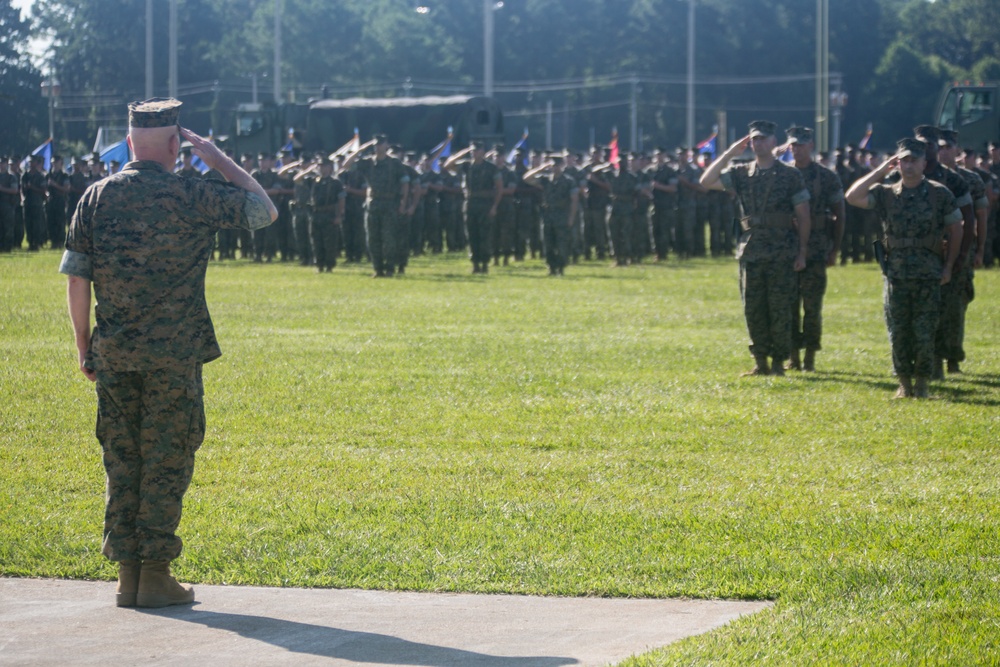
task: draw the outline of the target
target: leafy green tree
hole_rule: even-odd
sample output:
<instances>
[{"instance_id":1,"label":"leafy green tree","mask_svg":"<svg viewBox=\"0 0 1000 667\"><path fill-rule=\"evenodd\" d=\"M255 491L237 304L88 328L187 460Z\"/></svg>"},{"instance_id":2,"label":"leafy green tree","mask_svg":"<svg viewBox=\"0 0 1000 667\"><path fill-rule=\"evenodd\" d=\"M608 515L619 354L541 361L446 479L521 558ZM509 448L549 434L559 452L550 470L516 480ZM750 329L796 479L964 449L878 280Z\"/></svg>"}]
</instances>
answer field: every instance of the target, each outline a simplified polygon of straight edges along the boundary
<instances>
[{"instance_id":1,"label":"leafy green tree","mask_svg":"<svg viewBox=\"0 0 1000 667\"><path fill-rule=\"evenodd\" d=\"M0 152L10 152L17 155L22 155L39 144L47 133L47 117L46 102L40 95L41 75L26 56L28 39L30 35L30 23L22 18L20 10L12 6L10 0L0 0L0 116L5 120L0 126Z\"/></svg>"},{"instance_id":2,"label":"leafy green tree","mask_svg":"<svg viewBox=\"0 0 1000 667\"><path fill-rule=\"evenodd\" d=\"M932 122L937 99L944 83L956 77L958 73L954 67L934 56L925 56L903 41L898 41L889 47L875 71L875 76L865 95L877 96L880 101L878 113L873 119L880 135L889 135L888 144L897 138L910 135L915 125Z\"/></svg>"}]
</instances>

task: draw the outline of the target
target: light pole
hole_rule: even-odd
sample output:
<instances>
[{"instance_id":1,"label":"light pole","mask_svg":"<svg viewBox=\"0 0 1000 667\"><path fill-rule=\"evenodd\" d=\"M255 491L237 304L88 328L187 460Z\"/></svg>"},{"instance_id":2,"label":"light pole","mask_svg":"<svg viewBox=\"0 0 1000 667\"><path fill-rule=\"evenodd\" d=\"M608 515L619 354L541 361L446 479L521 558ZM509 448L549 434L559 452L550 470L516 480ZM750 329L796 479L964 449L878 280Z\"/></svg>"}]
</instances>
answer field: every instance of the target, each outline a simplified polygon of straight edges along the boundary
<instances>
[{"instance_id":1,"label":"light pole","mask_svg":"<svg viewBox=\"0 0 1000 667\"><path fill-rule=\"evenodd\" d=\"M483 0L484 32L484 96L492 98L494 90L494 50L495 34L494 11L503 8L504 4L501 0Z\"/></svg>"},{"instance_id":2,"label":"light pole","mask_svg":"<svg viewBox=\"0 0 1000 667\"><path fill-rule=\"evenodd\" d=\"M173 98L177 98L178 80L178 67L177 63L178 51L178 31L177 4L178 0L170 0L169 5L169 38L170 42L169 53L169 97Z\"/></svg>"},{"instance_id":3,"label":"light pole","mask_svg":"<svg viewBox=\"0 0 1000 667\"><path fill-rule=\"evenodd\" d=\"M41 88L42 96L48 98L49 124L49 136L50 140L54 138L54 112L56 101L60 94L61 89L60 84L50 72L49 77L41 82Z\"/></svg>"},{"instance_id":4,"label":"light pole","mask_svg":"<svg viewBox=\"0 0 1000 667\"><path fill-rule=\"evenodd\" d=\"M693 147L695 143L695 96L694 87L695 65L695 0L689 0L688 21L687 85L687 107L686 130L686 147Z\"/></svg>"},{"instance_id":5,"label":"light pole","mask_svg":"<svg viewBox=\"0 0 1000 667\"><path fill-rule=\"evenodd\" d=\"M275 0L274 31L274 75L273 79L275 104L280 104L282 97L281 64L282 58L282 17L284 6L283 0Z\"/></svg>"}]
</instances>

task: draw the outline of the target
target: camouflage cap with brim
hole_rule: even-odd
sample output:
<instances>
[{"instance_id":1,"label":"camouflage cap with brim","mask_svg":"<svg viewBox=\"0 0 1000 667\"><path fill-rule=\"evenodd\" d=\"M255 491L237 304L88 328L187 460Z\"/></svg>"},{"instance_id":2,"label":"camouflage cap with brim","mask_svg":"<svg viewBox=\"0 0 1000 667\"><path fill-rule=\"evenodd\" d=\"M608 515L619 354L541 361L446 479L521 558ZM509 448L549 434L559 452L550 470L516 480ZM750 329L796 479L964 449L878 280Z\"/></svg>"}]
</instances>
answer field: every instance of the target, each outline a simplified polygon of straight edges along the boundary
<instances>
[{"instance_id":1,"label":"camouflage cap with brim","mask_svg":"<svg viewBox=\"0 0 1000 667\"><path fill-rule=\"evenodd\" d=\"M775 136L777 126L774 122L763 120L756 120L748 124L750 138L763 137Z\"/></svg>"},{"instance_id":2,"label":"camouflage cap with brim","mask_svg":"<svg viewBox=\"0 0 1000 667\"><path fill-rule=\"evenodd\" d=\"M906 137L897 141L897 157L901 158L911 156L923 159L926 155L927 144L918 139Z\"/></svg>"},{"instance_id":3,"label":"camouflage cap with brim","mask_svg":"<svg viewBox=\"0 0 1000 667\"><path fill-rule=\"evenodd\" d=\"M914 136L918 139L925 142L936 144L942 134L938 127L931 125L920 125L914 128Z\"/></svg>"},{"instance_id":4,"label":"camouflage cap with brim","mask_svg":"<svg viewBox=\"0 0 1000 667\"><path fill-rule=\"evenodd\" d=\"M169 127L178 125L180 109L182 102L173 98L152 98L144 101L133 102L128 105L129 111L129 124L131 128L144 128L142 129Z\"/></svg>"},{"instance_id":5,"label":"camouflage cap with brim","mask_svg":"<svg viewBox=\"0 0 1000 667\"><path fill-rule=\"evenodd\" d=\"M939 133L938 144L942 146L956 146L958 142L958 132L950 129L941 129Z\"/></svg>"},{"instance_id":6,"label":"camouflage cap with brim","mask_svg":"<svg viewBox=\"0 0 1000 667\"><path fill-rule=\"evenodd\" d=\"M814 142L813 129L806 127L802 127L794 126L786 130L789 144L809 144Z\"/></svg>"}]
</instances>

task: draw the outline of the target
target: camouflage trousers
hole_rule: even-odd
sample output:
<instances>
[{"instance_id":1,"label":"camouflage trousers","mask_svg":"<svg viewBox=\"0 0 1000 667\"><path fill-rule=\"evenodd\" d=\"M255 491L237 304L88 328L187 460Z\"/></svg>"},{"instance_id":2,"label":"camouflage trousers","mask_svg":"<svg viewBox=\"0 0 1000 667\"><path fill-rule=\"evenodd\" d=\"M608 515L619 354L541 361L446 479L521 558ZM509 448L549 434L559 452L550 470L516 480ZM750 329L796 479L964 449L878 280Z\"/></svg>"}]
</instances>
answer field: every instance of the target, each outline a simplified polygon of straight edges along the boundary
<instances>
[{"instance_id":1,"label":"camouflage trousers","mask_svg":"<svg viewBox=\"0 0 1000 667\"><path fill-rule=\"evenodd\" d=\"M296 251L300 260L303 265L307 265L311 264L314 256L311 240L311 218L310 209L304 205L293 208L293 216L295 237L297 246Z\"/></svg>"},{"instance_id":2,"label":"camouflage trousers","mask_svg":"<svg viewBox=\"0 0 1000 667\"><path fill-rule=\"evenodd\" d=\"M195 453L204 440L205 424L201 362L182 367L130 372L97 371L98 412L96 434L103 451L103 461L107 477L103 554L113 561L142 560L173 560L181 553L182 541L175 533L181 519L182 499L192 479Z\"/></svg>"},{"instance_id":3,"label":"camouflage trousers","mask_svg":"<svg viewBox=\"0 0 1000 667\"><path fill-rule=\"evenodd\" d=\"M608 246L607 207L599 207L597 208L587 208L585 215L585 253L589 259L591 249L595 249L598 259L604 259L607 254Z\"/></svg>"},{"instance_id":4,"label":"camouflage trousers","mask_svg":"<svg viewBox=\"0 0 1000 667\"><path fill-rule=\"evenodd\" d=\"M938 280L899 280L885 279L884 311L892 352L893 367L897 376L930 378L933 370L934 339L939 317L941 294L941 287Z\"/></svg>"},{"instance_id":5,"label":"camouflage trousers","mask_svg":"<svg viewBox=\"0 0 1000 667\"><path fill-rule=\"evenodd\" d=\"M40 204L24 206L24 228L29 244L29 248L34 249L40 248L48 239L48 232L44 206Z\"/></svg>"},{"instance_id":6,"label":"camouflage trousers","mask_svg":"<svg viewBox=\"0 0 1000 667\"><path fill-rule=\"evenodd\" d=\"M965 360L964 344L965 322L968 305L973 296L973 271L974 251L964 261L961 270L954 273L948 284L941 286L941 308L935 336L935 356L942 359L961 361Z\"/></svg>"},{"instance_id":7,"label":"camouflage trousers","mask_svg":"<svg viewBox=\"0 0 1000 667\"><path fill-rule=\"evenodd\" d=\"M798 293L792 311L792 344L794 349L805 349L817 351L821 349L822 323L822 305L827 285L826 263L822 260L808 261L804 270L797 273Z\"/></svg>"},{"instance_id":8,"label":"camouflage trousers","mask_svg":"<svg viewBox=\"0 0 1000 667\"><path fill-rule=\"evenodd\" d=\"M398 230L399 202L395 200L372 200L369 205L366 228L366 232L369 254L376 272L393 272L396 258L396 234Z\"/></svg>"},{"instance_id":9,"label":"camouflage trousers","mask_svg":"<svg viewBox=\"0 0 1000 667\"><path fill-rule=\"evenodd\" d=\"M633 219L631 202L619 202L613 203L608 226L611 237L612 251L617 263L625 263L632 255L631 241L633 236L632 227Z\"/></svg>"},{"instance_id":10,"label":"camouflage trousers","mask_svg":"<svg viewBox=\"0 0 1000 667\"><path fill-rule=\"evenodd\" d=\"M492 207L492 199L477 197L471 197L467 203L467 227L471 261L475 264L487 264L491 258L493 253L492 241L495 218L489 214Z\"/></svg>"},{"instance_id":11,"label":"camouflage trousers","mask_svg":"<svg viewBox=\"0 0 1000 667\"><path fill-rule=\"evenodd\" d=\"M492 248L494 258L507 257L514 254L516 230L516 212L513 197L504 196L501 200L497 210L497 214L492 229Z\"/></svg>"},{"instance_id":12,"label":"camouflage trousers","mask_svg":"<svg viewBox=\"0 0 1000 667\"><path fill-rule=\"evenodd\" d=\"M66 204L66 200L52 197L46 203L47 236L51 244L51 248L62 248L65 242L67 229Z\"/></svg>"},{"instance_id":13,"label":"camouflage trousers","mask_svg":"<svg viewBox=\"0 0 1000 667\"><path fill-rule=\"evenodd\" d=\"M567 265L571 254L572 228L568 221L569 209L546 209L544 220L545 248L546 262L552 271L562 270Z\"/></svg>"},{"instance_id":14,"label":"camouflage trousers","mask_svg":"<svg viewBox=\"0 0 1000 667\"><path fill-rule=\"evenodd\" d=\"M653 235L656 254L658 259L666 259L672 242L672 238L674 223L674 212L669 204L654 204L652 219Z\"/></svg>"},{"instance_id":15,"label":"camouflage trousers","mask_svg":"<svg viewBox=\"0 0 1000 667\"><path fill-rule=\"evenodd\" d=\"M15 215L15 209L13 205L0 201L0 250L5 252L11 250L14 245Z\"/></svg>"},{"instance_id":16,"label":"camouflage trousers","mask_svg":"<svg viewBox=\"0 0 1000 667\"><path fill-rule=\"evenodd\" d=\"M750 352L755 357L771 357L782 360L789 358L792 341L792 313L797 292L797 280L791 259L769 261L740 262L740 287L748 333L751 341Z\"/></svg>"},{"instance_id":17,"label":"camouflage trousers","mask_svg":"<svg viewBox=\"0 0 1000 667\"><path fill-rule=\"evenodd\" d=\"M340 225L335 223L335 214L328 212L316 212L312 217L310 235L317 268L321 271L336 267L342 244Z\"/></svg>"}]
</instances>

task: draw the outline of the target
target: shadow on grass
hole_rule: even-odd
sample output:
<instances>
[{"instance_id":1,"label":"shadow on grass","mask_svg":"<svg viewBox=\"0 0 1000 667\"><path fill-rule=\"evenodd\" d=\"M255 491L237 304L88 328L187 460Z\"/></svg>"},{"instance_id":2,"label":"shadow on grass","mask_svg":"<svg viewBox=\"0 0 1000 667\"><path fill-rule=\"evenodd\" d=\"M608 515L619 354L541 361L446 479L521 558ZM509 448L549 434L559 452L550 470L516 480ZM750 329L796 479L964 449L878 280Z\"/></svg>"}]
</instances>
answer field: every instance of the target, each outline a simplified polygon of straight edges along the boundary
<instances>
[{"instance_id":1,"label":"shadow on grass","mask_svg":"<svg viewBox=\"0 0 1000 667\"><path fill-rule=\"evenodd\" d=\"M984 375L963 375L961 376L950 376L943 382L932 382L930 388L931 398L950 402L991 407L1000 406L1000 400L982 396L982 389L1000 389L1000 378ZM808 382L831 382L864 385L892 394L899 387L898 382L889 375L882 375L851 373L843 371L818 371L814 373L804 373L800 376ZM976 385L971 387L962 385Z\"/></svg>"},{"instance_id":2,"label":"shadow on grass","mask_svg":"<svg viewBox=\"0 0 1000 667\"><path fill-rule=\"evenodd\" d=\"M269 644L297 653L367 664L414 665L440 667L459 665L474 667L554 667L579 663L576 659L563 657L513 657L495 656L458 649L414 642L383 634L347 630L262 616L202 611L190 607L156 610L138 610L142 613L199 624L209 628L237 634L248 639Z\"/></svg>"}]
</instances>

